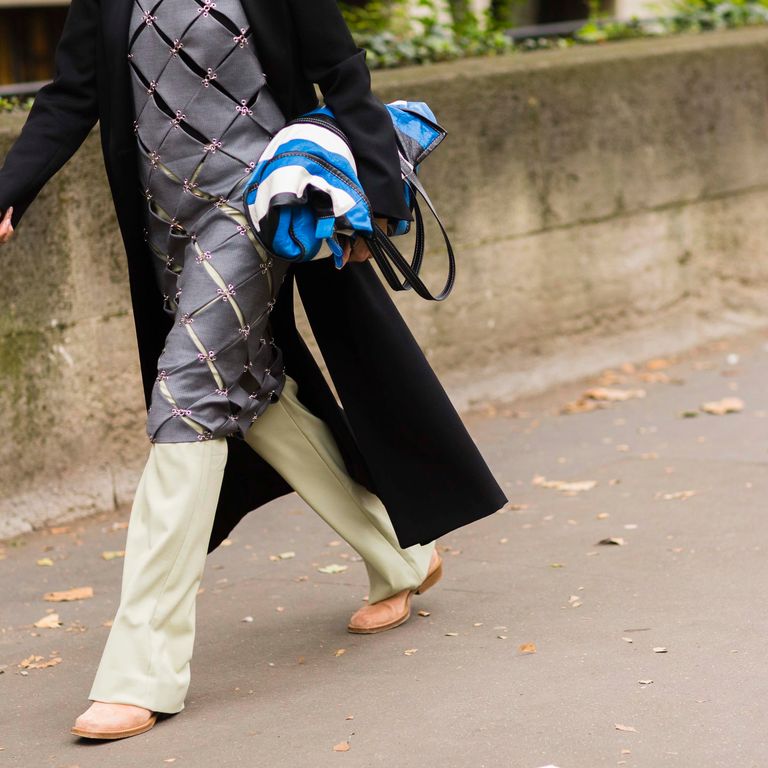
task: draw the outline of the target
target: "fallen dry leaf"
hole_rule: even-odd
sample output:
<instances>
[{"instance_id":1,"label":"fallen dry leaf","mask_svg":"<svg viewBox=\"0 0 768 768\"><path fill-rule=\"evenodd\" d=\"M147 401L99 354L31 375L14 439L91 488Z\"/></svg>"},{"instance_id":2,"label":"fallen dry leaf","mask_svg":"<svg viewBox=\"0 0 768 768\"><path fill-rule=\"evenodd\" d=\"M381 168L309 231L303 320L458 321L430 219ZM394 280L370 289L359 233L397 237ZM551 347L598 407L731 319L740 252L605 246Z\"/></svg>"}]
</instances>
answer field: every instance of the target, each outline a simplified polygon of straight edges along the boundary
<instances>
[{"instance_id":1,"label":"fallen dry leaf","mask_svg":"<svg viewBox=\"0 0 768 768\"><path fill-rule=\"evenodd\" d=\"M54 561L50 558L47 557L36 560L36 564L39 566L54 566Z\"/></svg>"},{"instance_id":2,"label":"fallen dry leaf","mask_svg":"<svg viewBox=\"0 0 768 768\"><path fill-rule=\"evenodd\" d=\"M627 390L603 387L588 389L582 397L587 399L608 402L621 402L633 399L644 398L646 395L646 391L642 389L637 389Z\"/></svg>"},{"instance_id":3,"label":"fallen dry leaf","mask_svg":"<svg viewBox=\"0 0 768 768\"><path fill-rule=\"evenodd\" d=\"M20 662L18 666L24 669L42 669L54 666L62 662L62 658L57 656L52 657L47 660L43 660L43 656L36 655L32 655Z\"/></svg>"},{"instance_id":4,"label":"fallen dry leaf","mask_svg":"<svg viewBox=\"0 0 768 768\"><path fill-rule=\"evenodd\" d=\"M589 412L601 408L610 403L626 401L632 399L643 398L647 395L644 389L619 389L604 386L587 389L578 400L568 403L561 409L561 413L566 414ZM603 377L602 382L606 384L615 383L618 379Z\"/></svg>"},{"instance_id":5,"label":"fallen dry leaf","mask_svg":"<svg viewBox=\"0 0 768 768\"><path fill-rule=\"evenodd\" d=\"M621 537L610 537L599 540L596 545L615 545L622 546L626 544L626 540Z\"/></svg>"},{"instance_id":6,"label":"fallen dry leaf","mask_svg":"<svg viewBox=\"0 0 768 768\"><path fill-rule=\"evenodd\" d=\"M648 372L640 374L638 378L645 383L659 383L664 384L669 383L673 380L668 375L662 372Z\"/></svg>"},{"instance_id":7,"label":"fallen dry leaf","mask_svg":"<svg viewBox=\"0 0 768 768\"><path fill-rule=\"evenodd\" d=\"M66 601L70 601L86 599L93 597L94 593L93 588L89 586L87 587L74 588L69 590L45 593L43 599L47 601L59 602Z\"/></svg>"},{"instance_id":8,"label":"fallen dry leaf","mask_svg":"<svg viewBox=\"0 0 768 768\"><path fill-rule=\"evenodd\" d=\"M543 476L537 475L532 479L532 484L538 487L552 489L568 493L577 493L591 490L597 485L597 481L590 480L569 482L570 481L552 481L548 480Z\"/></svg>"},{"instance_id":9,"label":"fallen dry leaf","mask_svg":"<svg viewBox=\"0 0 768 768\"><path fill-rule=\"evenodd\" d=\"M586 399L582 398L582 399L565 404L560 410L560 413L567 415L581 413L591 412L605 407L605 404L594 400Z\"/></svg>"},{"instance_id":10,"label":"fallen dry leaf","mask_svg":"<svg viewBox=\"0 0 768 768\"><path fill-rule=\"evenodd\" d=\"M333 574L340 573L348 569L348 565L332 564L331 565L320 567L317 570L322 573Z\"/></svg>"},{"instance_id":11,"label":"fallen dry leaf","mask_svg":"<svg viewBox=\"0 0 768 768\"><path fill-rule=\"evenodd\" d=\"M517 503L507 502L501 509L501 511L523 511L528 509L528 504L521 504Z\"/></svg>"},{"instance_id":12,"label":"fallen dry leaf","mask_svg":"<svg viewBox=\"0 0 768 768\"><path fill-rule=\"evenodd\" d=\"M417 648L410 648L412 649L407 649L404 651L404 655L410 656L415 654L418 650Z\"/></svg>"},{"instance_id":13,"label":"fallen dry leaf","mask_svg":"<svg viewBox=\"0 0 768 768\"><path fill-rule=\"evenodd\" d=\"M34 626L38 628L58 628L62 624L58 613L50 613L34 623Z\"/></svg>"},{"instance_id":14,"label":"fallen dry leaf","mask_svg":"<svg viewBox=\"0 0 768 768\"><path fill-rule=\"evenodd\" d=\"M294 558L296 553L293 551L287 551L278 554L277 557L281 560L291 559Z\"/></svg>"},{"instance_id":15,"label":"fallen dry leaf","mask_svg":"<svg viewBox=\"0 0 768 768\"><path fill-rule=\"evenodd\" d=\"M703 412L714 415L724 415L732 413L738 413L744 410L745 404L740 398L733 397L729 397L718 401L713 401L704 403L699 407Z\"/></svg>"},{"instance_id":16,"label":"fallen dry leaf","mask_svg":"<svg viewBox=\"0 0 768 768\"><path fill-rule=\"evenodd\" d=\"M519 646L518 650L522 653L527 654L531 654L536 652L536 647L534 643L528 642L529 643L524 643Z\"/></svg>"},{"instance_id":17,"label":"fallen dry leaf","mask_svg":"<svg viewBox=\"0 0 768 768\"><path fill-rule=\"evenodd\" d=\"M683 491L663 494L663 493L657 494L656 498L664 500L680 500L684 501L696 495L698 493L693 490L687 490Z\"/></svg>"},{"instance_id":18,"label":"fallen dry leaf","mask_svg":"<svg viewBox=\"0 0 768 768\"><path fill-rule=\"evenodd\" d=\"M49 533L53 535L59 535L63 534L68 533L70 529L69 526L56 526L48 529Z\"/></svg>"},{"instance_id":19,"label":"fallen dry leaf","mask_svg":"<svg viewBox=\"0 0 768 768\"><path fill-rule=\"evenodd\" d=\"M616 371L609 369L603 371L598 380L601 386L610 386L621 382L626 381L626 376L621 374Z\"/></svg>"},{"instance_id":20,"label":"fallen dry leaf","mask_svg":"<svg viewBox=\"0 0 768 768\"><path fill-rule=\"evenodd\" d=\"M337 752L344 752L349 751L350 747L350 742L345 741L334 745L333 750Z\"/></svg>"},{"instance_id":21,"label":"fallen dry leaf","mask_svg":"<svg viewBox=\"0 0 768 768\"><path fill-rule=\"evenodd\" d=\"M344 648L340 648L335 651L334 656L338 657L346 653L346 649Z\"/></svg>"},{"instance_id":22,"label":"fallen dry leaf","mask_svg":"<svg viewBox=\"0 0 768 768\"><path fill-rule=\"evenodd\" d=\"M120 550L118 551L103 551L101 557L107 561L119 558L123 558L125 555L125 550Z\"/></svg>"},{"instance_id":23,"label":"fallen dry leaf","mask_svg":"<svg viewBox=\"0 0 768 768\"><path fill-rule=\"evenodd\" d=\"M616 730L631 732L637 732L637 729L632 726L624 725L616 723L614 725Z\"/></svg>"}]
</instances>

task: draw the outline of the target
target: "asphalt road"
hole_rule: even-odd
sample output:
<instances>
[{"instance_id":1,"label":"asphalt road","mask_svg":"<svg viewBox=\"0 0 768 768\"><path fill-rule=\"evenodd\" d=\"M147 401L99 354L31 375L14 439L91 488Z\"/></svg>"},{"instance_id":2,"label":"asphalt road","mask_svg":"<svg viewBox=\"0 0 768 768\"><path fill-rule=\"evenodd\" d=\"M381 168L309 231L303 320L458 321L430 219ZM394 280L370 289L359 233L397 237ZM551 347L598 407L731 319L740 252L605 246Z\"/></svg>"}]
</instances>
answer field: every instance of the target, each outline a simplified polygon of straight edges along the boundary
<instances>
[{"instance_id":1,"label":"asphalt road","mask_svg":"<svg viewBox=\"0 0 768 768\"><path fill-rule=\"evenodd\" d=\"M675 361L658 361L516 403L483 403L466 415L467 424L515 506L440 539L446 574L438 586L416 599L409 623L376 636L347 634L346 621L367 593L364 565L326 525L294 496L250 515L208 562L198 606L198 628L187 709L141 736L114 743L82 743L67 731L83 708L117 602L122 561L101 556L123 548L127 510L0 542L0 764L25 768L302 766L430 768L605 768L763 768L766 764L766 616L768 514L768 335L750 336L698 350ZM564 415L560 409L597 385L637 396L593 410ZM46 603L44 592L92 586L94 597L74 602ZM700 411L703 402L741 398L744 410L717 417ZM51 630L32 626L54 608L62 625ZM32 655L59 662L41 669L18 666ZM342 573L324 574L316 569L335 562L349 567ZM622 539L624 544L597 544L603 539ZM292 550L294 557L269 559Z\"/></svg>"}]
</instances>

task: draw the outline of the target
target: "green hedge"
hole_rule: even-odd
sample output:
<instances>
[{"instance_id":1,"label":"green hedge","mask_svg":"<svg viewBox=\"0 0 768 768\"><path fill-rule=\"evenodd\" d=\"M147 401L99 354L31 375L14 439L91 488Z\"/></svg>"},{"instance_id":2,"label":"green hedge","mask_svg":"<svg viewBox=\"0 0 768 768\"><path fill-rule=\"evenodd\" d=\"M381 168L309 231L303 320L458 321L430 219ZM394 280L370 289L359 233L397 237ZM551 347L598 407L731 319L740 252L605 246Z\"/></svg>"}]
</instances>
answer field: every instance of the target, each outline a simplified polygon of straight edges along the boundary
<instances>
[{"instance_id":1,"label":"green hedge","mask_svg":"<svg viewBox=\"0 0 768 768\"><path fill-rule=\"evenodd\" d=\"M618 23L602 22L598 19L594 19L577 32L574 37L577 42L588 43L631 38L717 30L764 24L768 23L768 0L732 0L728 2L716 2L712 0L679 0L674 6L672 14L661 19L649 20L634 19L628 22Z\"/></svg>"},{"instance_id":2,"label":"green hedge","mask_svg":"<svg viewBox=\"0 0 768 768\"><path fill-rule=\"evenodd\" d=\"M481 20L467 10L466 0L450 0L454 13L453 23L447 25L438 21L435 0L418 0L424 15L415 26L407 18L404 2L375 0L362 8L341 3L342 9L359 45L367 49L369 66L374 69L426 63L470 56L487 55L602 42L612 40L724 29L768 23L768 0L732 0L725 2L710 0L677 0L670 16L661 19L615 22L603 20L597 15L573 35L561 38L532 38L513 42L503 32L513 0L495 0Z\"/></svg>"},{"instance_id":3,"label":"green hedge","mask_svg":"<svg viewBox=\"0 0 768 768\"><path fill-rule=\"evenodd\" d=\"M602 20L597 16L571 36L563 38L532 38L513 42L503 31L515 0L493 0L483 19L479 19L469 11L466 0L449 0L453 12L453 23L445 25L438 20L436 0L417 0L424 16L414 25L408 15L406 4L401 0L374 0L362 7L339 3L358 44L368 51L367 62L372 69L386 68L448 60L469 56L496 55L519 51L566 47L581 44L593 44L613 40L734 28L768 23L768 0L730 0L724 3L713 0L677 0L671 15L662 19L615 22ZM33 100L28 97L15 98L0 98L0 111L30 108Z\"/></svg>"}]
</instances>

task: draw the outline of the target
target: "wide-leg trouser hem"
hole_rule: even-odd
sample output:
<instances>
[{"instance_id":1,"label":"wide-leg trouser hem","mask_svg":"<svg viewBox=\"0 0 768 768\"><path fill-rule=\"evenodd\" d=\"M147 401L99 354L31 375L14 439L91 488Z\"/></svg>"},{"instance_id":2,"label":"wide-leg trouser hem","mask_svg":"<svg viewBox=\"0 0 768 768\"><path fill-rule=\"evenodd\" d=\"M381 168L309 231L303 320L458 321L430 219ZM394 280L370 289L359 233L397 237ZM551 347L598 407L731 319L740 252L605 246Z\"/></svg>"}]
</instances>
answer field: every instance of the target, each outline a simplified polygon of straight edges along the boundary
<instances>
[{"instance_id":1,"label":"wide-leg trouser hem","mask_svg":"<svg viewBox=\"0 0 768 768\"><path fill-rule=\"evenodd\" d=\"M226 439L174 444L153 444L135 496L127 534L120 605L114 619L89 696L90 700L131 704L159 712L172 713L182 711L190 680L190 663L194 643L196 598L206 560L206 555L228 453Z\"/></svg>"},{"instance_id":2,"label":"wide-leg trouser hem","mask_svg":"<svg viewBox=\"0 0 768 768\"><path fill-rule=\"evenodd\" d=\"M406 589L418 587L426 577L435 542L401 549L391 520L381 500L349 475L330 428L297 399L298 384L293 378L287 377L279 400L270 406L246 433L246 442L277 470L306 502L363 558L370 582L369 603L375 603Z\"/></svg>"}]
</instances>

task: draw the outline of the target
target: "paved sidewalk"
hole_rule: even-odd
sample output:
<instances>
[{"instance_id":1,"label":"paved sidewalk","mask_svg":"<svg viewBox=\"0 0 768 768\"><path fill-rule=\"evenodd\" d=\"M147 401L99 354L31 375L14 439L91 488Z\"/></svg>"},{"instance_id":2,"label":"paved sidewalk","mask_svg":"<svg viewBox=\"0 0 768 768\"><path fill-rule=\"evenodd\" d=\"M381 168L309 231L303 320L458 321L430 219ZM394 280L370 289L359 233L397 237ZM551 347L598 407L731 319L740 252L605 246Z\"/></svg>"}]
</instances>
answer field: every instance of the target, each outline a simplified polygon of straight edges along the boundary
<instances>
[{"instance_id":1,"label":"paved sidewalk","mask_svg":"<svg viewBox=\"0 0 768 768\"><path fill-rule=\"evenodd\" d=\"M292 496L249 516L225 546L210 556L198 607L198 634L187 708L144 735L121 742L81 744L67 730L87 704L87 694L118 598L121 560L101 557L124 546L126 511L70 524L65 532L40 531L0 546L0 764L25 768L270 767L537 768L551 764L560 768L763 768L766 764L766 587L768 583L768 336L760 335L711 346L665 366L664 361L513 404L481 405L466 421L516 507L442 538L446 577L437 587L414 600L414 615L407 625L375 636L349 635L344 626L367 592L364 566L306 506ZM648 393L597 410L564 415L560 408L594 386ZM718 417L698 411L702 402L741 397L744 411ZM94 598L73 602L44 602L44 592L93 586ZM33 655L62 660L49 668L22 670L18 664ZM40 630L31 626L53 608L63 626ZM319 566L348 565L342 573L320 573ZM624 545L596 543L605 538L624 539ZM579 482L571 492L558 482Z\"/></svg>"}]
</instances>

